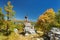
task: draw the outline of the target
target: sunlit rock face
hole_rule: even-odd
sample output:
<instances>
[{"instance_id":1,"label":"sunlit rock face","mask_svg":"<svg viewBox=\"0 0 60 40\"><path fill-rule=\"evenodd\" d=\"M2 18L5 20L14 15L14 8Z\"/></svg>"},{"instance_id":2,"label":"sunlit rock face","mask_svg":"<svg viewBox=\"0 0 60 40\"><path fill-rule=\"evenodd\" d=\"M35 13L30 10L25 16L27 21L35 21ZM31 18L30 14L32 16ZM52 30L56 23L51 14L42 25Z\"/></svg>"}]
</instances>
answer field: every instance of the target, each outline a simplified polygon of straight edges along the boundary
<instances>
[{"instance_id":1,"label":"sunlit rock face","mask_svg":"<svg viewBox=\"0 0 60 40\"><path fill-rule=\"evenodd\" d=\"M25 22L24 23L25 27L24 30L26 33L35 34L35 32L34 28L31 24L27 19L27 17L25 17Z\"/></svg>"},{"instance_id":2,"label":"sunlit rock face","mask_svg":"<svg viewBox=\"0 0 60 40\"><path fill-rule=\"evenodd\" d=\"M31 24L30 22L27 22L26 21L24 30L26 33L35 34L35 32L34 28Z\"/></svg>"},{"instance_id":3,"label":"sunlit rock face","mask_svg":"<svg viewBox=\"0 0 60 40\"><path fill-rule=\"evenodd\" d=\"M60 34L60 29L58 28L53 27L51 30L51 32L55 33L56 34Z\"/></svg>"}]
</instances>

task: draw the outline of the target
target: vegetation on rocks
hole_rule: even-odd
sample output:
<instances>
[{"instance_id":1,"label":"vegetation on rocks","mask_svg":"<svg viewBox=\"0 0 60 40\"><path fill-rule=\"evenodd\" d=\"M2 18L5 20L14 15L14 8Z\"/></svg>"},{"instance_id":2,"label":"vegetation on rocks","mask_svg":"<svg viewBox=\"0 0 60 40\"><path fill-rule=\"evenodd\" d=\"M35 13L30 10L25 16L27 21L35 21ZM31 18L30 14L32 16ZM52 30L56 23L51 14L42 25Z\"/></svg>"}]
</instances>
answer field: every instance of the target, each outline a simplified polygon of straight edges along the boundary
<instances>
[{"instance_id":1,"label":"vegetation on rocks","mask_svg":"<svg viewBox=\"0 0 60 40\"><path fill-rule=\"evenodd\" d=\"M24 21L16 20L18 19L14 20L15 15L14 17L15 13L15 11L13 9L13 5L12 7L10 0L4 8L4 9L6 13L5 15L2 11L2 8L0 8L0 40L8 40L6 39L11 40L33 40L31 39L35 40L37 40L33 38L36 37L41 36L46 32L47 32L53 27L55 27L60 28L60 10L57 11L59 12L53 12L55 11L51 8L52 9L47 9L47 11L46 11L41 15L39 17L37 21L38 22L31 22L32 26L33 24L38 34L34 35L24 36L20 34L16 34L14 31L14 28L18 29L18 33L23 32L24 32L23 28L24 30ZM7 20L5 18L6 16ZM43 33L40 33L41 32Z\"/></svg>"}]
</instances>

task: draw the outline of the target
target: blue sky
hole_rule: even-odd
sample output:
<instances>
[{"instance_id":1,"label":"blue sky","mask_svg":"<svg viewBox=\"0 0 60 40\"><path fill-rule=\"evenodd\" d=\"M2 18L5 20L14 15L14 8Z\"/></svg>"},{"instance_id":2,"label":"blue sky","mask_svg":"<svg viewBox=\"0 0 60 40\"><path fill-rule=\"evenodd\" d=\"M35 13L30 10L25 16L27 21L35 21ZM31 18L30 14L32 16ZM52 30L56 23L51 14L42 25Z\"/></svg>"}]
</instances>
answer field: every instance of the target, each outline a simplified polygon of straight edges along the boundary
<instances>
[{"instance_id":1,"label":"blue sky","mask_svg":"<svg viewBox=\"0 0 60 40\"><path fill-rule=\"evenodd\" d=\"M47 9L52 8L53 8L55 12L59 11L57 10L60 9L60 0L10 0L12 5L15 7L12 9L16 11L16 16L15 14L16 18L16 19L20 20L24 20L24 16L27 15L28 15L29 20L34 21L36 21L40 15L46 11ZM0 7L2 7L4 9L4 5L6 5L8 1L9 0L0 0ZM2 11L5 13L4 10Z\"/></svg>"}]
</instances>

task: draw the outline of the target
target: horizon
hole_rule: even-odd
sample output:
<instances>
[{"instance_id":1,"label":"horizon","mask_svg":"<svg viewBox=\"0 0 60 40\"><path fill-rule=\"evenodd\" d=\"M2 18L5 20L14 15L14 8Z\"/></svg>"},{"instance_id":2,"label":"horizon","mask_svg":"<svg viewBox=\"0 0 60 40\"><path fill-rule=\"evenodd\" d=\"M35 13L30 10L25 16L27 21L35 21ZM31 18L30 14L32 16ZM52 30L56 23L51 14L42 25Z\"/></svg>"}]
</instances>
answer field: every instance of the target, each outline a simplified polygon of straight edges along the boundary
<instances>
[{"instance_id":1,"label":"horizon","mask_svg":"<svg viewBox=\"0 0 60 40\"><path fill-rule=\"evenodd\" d=\"M13 9L16 13L16 15L15 15L17 20L24 20L24 16L28 15L28 19L31 21L37 21L38 17L48 9L52 8L56 13L60 8L60 1L59 3L60 0L17 0L19 1L15 0L10 0L8 1L11 1L11 5L15 6L14 7ZM5 8L3 7L7 4L8 0L6 0L2 1L4 0L0 0L0 6L3 10L3 13L6 14L6 13L3 8Z\"/></svg>"}]
</instances>

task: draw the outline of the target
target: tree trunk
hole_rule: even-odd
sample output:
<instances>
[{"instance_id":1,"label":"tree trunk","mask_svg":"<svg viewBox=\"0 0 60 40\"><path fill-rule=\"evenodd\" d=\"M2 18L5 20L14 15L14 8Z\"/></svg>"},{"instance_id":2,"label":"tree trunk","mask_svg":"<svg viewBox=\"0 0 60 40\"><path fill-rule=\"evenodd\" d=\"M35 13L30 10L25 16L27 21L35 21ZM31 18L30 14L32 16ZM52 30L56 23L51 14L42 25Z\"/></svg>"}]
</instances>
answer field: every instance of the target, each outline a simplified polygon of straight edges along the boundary
<instances>
[{"instance_id":1,"label":"tree trunk","mask_svg":"<svg viewBox=\"0 0 60 40\"><path fill-rule=\"evenodd\" d=\"M8 17L7 15L7 21L11 20L10 19L9 16L9 12L7 12Z\"/></svg>"},{"instance_id":2,"label":"tree trunk","mask_svg":"<svg viewBox=\"0 0 60 40\"><path fill-rule=\"evenodd\" d=\"M8 35L8 31L9 27L7 22L6 34L7 35ZM8 17L7 15L7 21L11 20L10 19L9 16L9 12L7 12Z\"/></svg>"}]
</instances>

